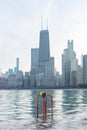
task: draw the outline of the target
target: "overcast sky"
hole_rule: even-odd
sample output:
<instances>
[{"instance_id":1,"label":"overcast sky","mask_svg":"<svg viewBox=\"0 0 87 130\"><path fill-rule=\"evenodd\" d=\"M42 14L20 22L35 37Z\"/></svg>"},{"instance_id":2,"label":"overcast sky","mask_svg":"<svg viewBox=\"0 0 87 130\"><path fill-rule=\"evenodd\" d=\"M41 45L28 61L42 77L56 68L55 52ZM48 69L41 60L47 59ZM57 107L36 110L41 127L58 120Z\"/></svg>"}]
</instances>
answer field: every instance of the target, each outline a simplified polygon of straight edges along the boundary
<instances>
[{"instance_id":1,"label":"overcast sky","mask_svg":"<svg viewBox=\"0 0 87 130\"><path fill-rule=\"evenodd\" d=\"M56 68L60 73L61 71L62 62L62 57L61 56L63 52L64 49L67 48L67 40L69 39L74 41L74 49L76 53L77 58L80 60L81 54L86 54L87 52L87 46L86 48L87 40L87 0L0 0L0 67L2 71L3 72L4 72L10 68L14 68L16 60L16 56L20 58L20 69L24 71L28 71L30 70L31 60L31 48L34 48L39 47L39 33L41 29L41 16L43 16L43 29L46 29L46 19L48 19L48 26L50 37L50 46L51 56L55 56L55 64Z\"/></svg>"}]
</instances>

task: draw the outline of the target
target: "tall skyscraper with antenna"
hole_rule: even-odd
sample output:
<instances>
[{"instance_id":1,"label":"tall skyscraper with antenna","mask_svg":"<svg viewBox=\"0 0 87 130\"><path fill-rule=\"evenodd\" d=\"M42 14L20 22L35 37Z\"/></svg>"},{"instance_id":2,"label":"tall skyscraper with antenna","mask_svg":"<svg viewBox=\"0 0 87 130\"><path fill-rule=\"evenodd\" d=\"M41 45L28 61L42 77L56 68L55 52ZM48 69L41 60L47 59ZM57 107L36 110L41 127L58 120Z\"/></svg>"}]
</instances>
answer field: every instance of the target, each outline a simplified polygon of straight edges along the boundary
<instances>
[{"instance_id":1,"label":"tall skyscraper with antenna","mask_svg":"<svg viewBox=\"0 0 87 130\"><path fill-rule=\"evenodd\" d=\"M43 21L41 16L41 28L39 40L39 46L38 50L39 52L39 56L37 53L38 59L37 63L38 63L37 67L34 68L37 68L36 73L36 84L39 86L47 86L52 84L53 86L54 82L54 57L50 57L50 44L49 35L48 26L48 22L46 18L46 29L43 29ZM36 55L34 52L34 58L35 56L34 60L34 64L36 60L35 57L36 59ZM33 60L33 57L32 58Z\"/></svg>"},{"instance_id":2,"label":"tall skyscraper with antenna","mask_svg":"<svg viewBox=\"0 0 87 130\"><path fill-rule=\"evenodd\" d=\"M41 31L40 31L40 39L39 39L39 66L38 67L39 72L43 72L44 73L45 72L45 66L47 62L49 62L50 59L50 41L49 41L49 31L48 31L48 28L46 24L46 29L43 29L43 21L42 21L42 17L41 17ZM47 24L47 23L46 23Z\"/></svg>"},{"instance_id":3,"label":"tall skyscraper with antenna","mask_svg":"<svg viewBox=\"0 0 87 130\"><path fill-rule=\"evenodd\" d=\"M50 45L49 38L49 34L47 22L46 20L46 28L47 29L43 30L43 25L42 16L41 18L41 29L40 33L39 46L39 62L45 62L49 61L50 55Z\"/></svg>"}]
</instances>

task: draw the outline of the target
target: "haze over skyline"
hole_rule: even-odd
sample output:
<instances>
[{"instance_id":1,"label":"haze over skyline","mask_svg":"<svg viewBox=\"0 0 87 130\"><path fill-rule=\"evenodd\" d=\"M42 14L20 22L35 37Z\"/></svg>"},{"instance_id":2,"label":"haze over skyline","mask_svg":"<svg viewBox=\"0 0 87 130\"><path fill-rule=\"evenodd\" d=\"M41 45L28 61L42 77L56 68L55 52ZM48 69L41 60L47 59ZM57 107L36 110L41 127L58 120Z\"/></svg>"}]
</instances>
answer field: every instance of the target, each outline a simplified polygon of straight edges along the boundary
<instances>
[{"instance_id":1,"label":"haze over skyline","mask_svg":"<svg viewBox=\"0 0 87 130\"><path fill-rule=\"evenodd\" d=\"M60 73L61 71L62 61L62 57L63 49L67 48L67 39L72 40L73 38L74 44L74 49L76 53L77 59L80 59L82 53L85 54L87 53L86 45L87 41L86 34L87 36L87 0L58 0L43 0L45 1L37 0L2 0L4 1L0 1L0 67L2 71L2 72L14 67L16 63L16 58L19 57L20 61L20 69L24 71L28 71L30 70L31 60L31 48L35 48L39 47L39 36L41 28L41 15L43 18L43 29L46 29L46 19L48 19L48 27L50 39L50 50L51 54L55 59L55 64L56 68Z\"/></svg>"}]
</instances>

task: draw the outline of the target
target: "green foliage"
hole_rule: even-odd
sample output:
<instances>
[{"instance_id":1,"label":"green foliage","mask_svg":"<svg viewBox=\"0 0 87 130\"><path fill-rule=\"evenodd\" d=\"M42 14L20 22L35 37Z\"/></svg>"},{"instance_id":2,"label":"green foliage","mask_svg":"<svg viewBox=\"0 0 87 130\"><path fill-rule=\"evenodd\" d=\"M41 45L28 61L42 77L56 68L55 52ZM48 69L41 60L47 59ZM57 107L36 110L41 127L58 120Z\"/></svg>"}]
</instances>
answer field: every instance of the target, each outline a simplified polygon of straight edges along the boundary
<instances>
[{"instance_id":1,"label":"green foliage","mask_svg":"<svg viewBox=\"0 0 87 130\"><path fill-rule=\"evenodd\" d=\"M45 91L41 91L43 92L40 92L40 97L41 95L43 99L46 95L46 92Z\"/></svg>"}]
</instances>

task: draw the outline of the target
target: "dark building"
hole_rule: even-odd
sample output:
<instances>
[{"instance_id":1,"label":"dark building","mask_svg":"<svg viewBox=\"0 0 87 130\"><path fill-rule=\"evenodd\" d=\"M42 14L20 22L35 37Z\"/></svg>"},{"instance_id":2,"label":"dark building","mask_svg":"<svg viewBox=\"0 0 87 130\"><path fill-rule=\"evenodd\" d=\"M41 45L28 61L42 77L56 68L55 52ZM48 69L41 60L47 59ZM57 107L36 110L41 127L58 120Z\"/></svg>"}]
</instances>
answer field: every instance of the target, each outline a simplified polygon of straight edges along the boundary
<instances>
[{"instance_id":1,"label":"dark building","mask_svg":"<svg viewBox=\"0 0 87 130\"><path fill-rule=\"evenodd\" d=\"M36 72L35 68L31 68L30 77L30 86L31 88L35 88L36 86Z\"/></svg>"},{"instance_id":2,"label":"dark building","mask_svg":"<svg viewBox=\"0 0 87 130\"><path fill-rule=\"evenodd\" d=\"M70 78L71 66L71 62L72 61L68 60L65 65L65 86L70 86Z\"/></svg>"},{"instance_id":3,"label":"dark building","mask_svg":"<svg viewBox=\"0 0 87 130\"><path fill-rule=\"evenodd\" d=\"M16 58L16 68L18 72L19 70L19 58Z\"/></svg>"},{"instance_id":4,"label":"dark building","mask_svg":"<svg viewBox=\"0 0 87 130\"><path fill-rule=\"evenodd\" d=\"M83 58L83 83L86 84L87 84L87 55L84 55Z\"/></svg>"},{"instance_id":5,"label":"dark building","mask_svg":"<svg viewBox=\"0 0 87 130\"><path fill-rule=\"evenodd\" d=\"M45 72L45 68L46 62L49 62L50 56L50 51L49 38L49 31L47 30L42 30L40 31L40 35L39 48L39 61L38 68L38 72L43 73Z\"/></svg>"},{"instance_id":6,"label":"dark building","mask_svg":"<svg viewBox=\"0 0 87 130\"><path fill-rule=\"evenodd\" d=\"M39 49L39 62L45 62L49 61L50 56L50 52L49 41L49 31L47 30L41 30L40 32L40 36Z\"/></svg>"},{"instance_id":7,"label":"dark building","mask_svg":"<svg viewBox=\"0 0 87 130\"><path fill-rule=\"evenodd\" d=\"M39 48L32 48L31 51L31 68L35 68L36 72L37 71L38 65L39 53Z\"/></svg>"}]
</instances>

